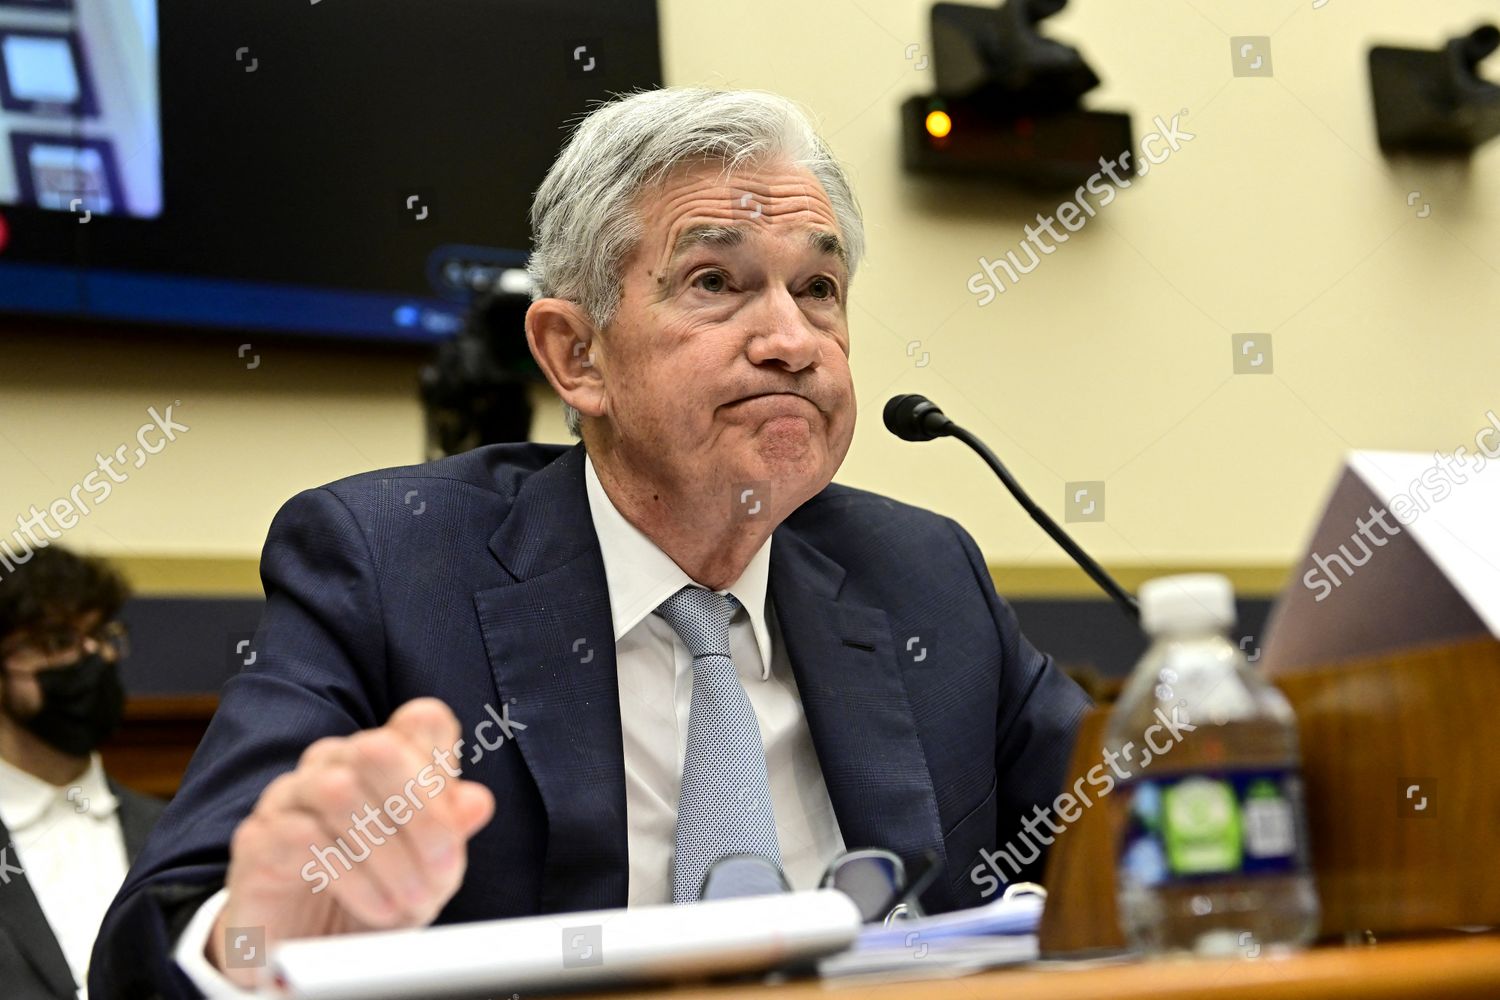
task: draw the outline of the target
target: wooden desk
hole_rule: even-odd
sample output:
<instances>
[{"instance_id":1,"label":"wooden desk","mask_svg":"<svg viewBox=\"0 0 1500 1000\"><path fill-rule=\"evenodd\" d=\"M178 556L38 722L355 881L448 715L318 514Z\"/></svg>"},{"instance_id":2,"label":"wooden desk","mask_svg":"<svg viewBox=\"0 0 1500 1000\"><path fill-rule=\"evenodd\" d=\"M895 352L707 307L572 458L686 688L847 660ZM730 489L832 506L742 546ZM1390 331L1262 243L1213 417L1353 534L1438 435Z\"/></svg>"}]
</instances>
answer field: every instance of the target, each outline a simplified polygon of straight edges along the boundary
<instances>
[{"instance_id":1,"label":"wooden desk","mask_svg":"<svg viewBox=\"0 0 1500 1000\"><path fill-rule=\"evenodd\" d=\"M665 996L677 1000L700 996L718 1000L1062 1000L1184 1000L1191 998L1226 1000L1489 1000L1500 997L1500 933L1384 943L1362 947L1322 947L1288 958L1138 961L1110 965L1030 967L1001 970L956 979L903 982L862 986L806 980L775 988L759 985L679 986L663 990L613 993L600 1000L631 1000Z\"/></svg>"}]
</instances>

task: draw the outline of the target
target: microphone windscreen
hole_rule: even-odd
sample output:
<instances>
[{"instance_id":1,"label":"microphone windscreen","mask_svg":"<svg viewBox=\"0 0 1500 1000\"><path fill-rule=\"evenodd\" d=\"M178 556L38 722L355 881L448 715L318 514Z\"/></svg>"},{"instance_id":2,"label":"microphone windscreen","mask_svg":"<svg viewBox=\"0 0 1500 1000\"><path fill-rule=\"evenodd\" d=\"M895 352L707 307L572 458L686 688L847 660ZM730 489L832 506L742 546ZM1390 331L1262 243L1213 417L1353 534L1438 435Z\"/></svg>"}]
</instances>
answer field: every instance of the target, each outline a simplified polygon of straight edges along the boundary
<instances>
[{"instance_id":1,"label":"microphone windscreen","mask_svg":"<svg viewBox=\"0 0 1500 1000\"><path fill-rule=\"evenodd\" d=\"M936 405L920 394L905 394L892 397L886 404L883 414L886 428L897 436L905 440L918 442L932 440L941 432L935 432L930 421L925 418L930 414L937 415L940 423L947 424Z\"/></svg>"},{"instance_id":2,"label":"microphone windscreen","mask_svg":"<svg viewBox=\"0 0 1500 1000\"><path fill-rule=\"evenodd\" d=\"M913 416L916 404L924 398L914 394L903 394L892 397L884 407L883 417L885 425L890 432L906 440L924 440Z\"/></svg>"}]
</instances>

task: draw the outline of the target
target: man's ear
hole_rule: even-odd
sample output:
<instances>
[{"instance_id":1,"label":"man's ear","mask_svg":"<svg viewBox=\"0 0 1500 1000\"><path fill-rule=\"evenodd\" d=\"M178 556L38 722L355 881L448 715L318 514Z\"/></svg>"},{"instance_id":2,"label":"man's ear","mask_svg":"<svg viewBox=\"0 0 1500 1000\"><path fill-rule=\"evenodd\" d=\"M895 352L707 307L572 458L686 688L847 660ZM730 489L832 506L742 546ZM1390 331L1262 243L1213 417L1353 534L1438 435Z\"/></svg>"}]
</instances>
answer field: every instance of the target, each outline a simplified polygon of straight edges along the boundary
<instances>
[{"instance_id":1,"label":"man's ear","mask_svg":"<svg viewBox=\"0 0 1500 1000\"><path fill-rule=\"evenodd\" d=\"M538 365L560 397L586 416L602 417L605 407L604 378L600 367L602 342L580 306L571 301L558 298L540 298L531 303L525 317L525 329L530 350Z\"/></svg>"}]
</instances>

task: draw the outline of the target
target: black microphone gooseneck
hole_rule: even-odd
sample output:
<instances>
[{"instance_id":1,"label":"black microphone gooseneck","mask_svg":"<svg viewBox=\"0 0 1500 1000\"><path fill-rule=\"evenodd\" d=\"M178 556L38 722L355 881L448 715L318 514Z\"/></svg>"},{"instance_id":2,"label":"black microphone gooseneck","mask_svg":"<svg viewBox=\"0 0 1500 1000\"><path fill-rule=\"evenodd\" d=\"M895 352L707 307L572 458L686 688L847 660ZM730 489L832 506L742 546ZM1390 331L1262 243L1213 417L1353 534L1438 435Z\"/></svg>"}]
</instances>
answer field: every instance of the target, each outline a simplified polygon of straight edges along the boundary
<instances>
[{"instance_id":1,"label":"black microphone gooseneck","mask_svg":"<svg viewBox=\"0 0 1500 1000\"><path fill-rule=\"evenodd\" d=\"M955 437L979 454L996 474L1011 494L1033 519L1133 621L1138 623L1140 614L1137 600L1123 588L1034 502L997 457L980 439L948 418L936 405L922 395L908 394L892 397L884 408L884 422L889 431L907 441L927 441L943 436Z\"/></svg>"}]
</instances>

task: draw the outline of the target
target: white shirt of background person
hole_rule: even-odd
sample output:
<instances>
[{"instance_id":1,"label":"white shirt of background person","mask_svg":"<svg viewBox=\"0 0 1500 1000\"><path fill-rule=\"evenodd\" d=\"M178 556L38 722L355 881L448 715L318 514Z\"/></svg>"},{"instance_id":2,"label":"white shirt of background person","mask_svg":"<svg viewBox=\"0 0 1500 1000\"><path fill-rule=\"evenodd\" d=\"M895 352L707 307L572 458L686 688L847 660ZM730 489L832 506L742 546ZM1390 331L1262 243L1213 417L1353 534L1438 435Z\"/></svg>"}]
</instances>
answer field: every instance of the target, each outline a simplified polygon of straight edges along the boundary
<instances>
[{"instance_id":1,"label":"white shirt of background person","mask_svg":"<svg viewBox=\"0 0 1500 1000\"><path fill-rule=\"evenodd\" d=\"M129 864L118 812L119 803L107 784L99 755L93 754L86 772L70 785L61 788L19 769L0 758L0 818L11 835L11 856L3 860L13 869L20 867L48 922L78 986L78 997L86 1000L90 956L102 919L124 880Z\"/></svg>"}]
</instances>

